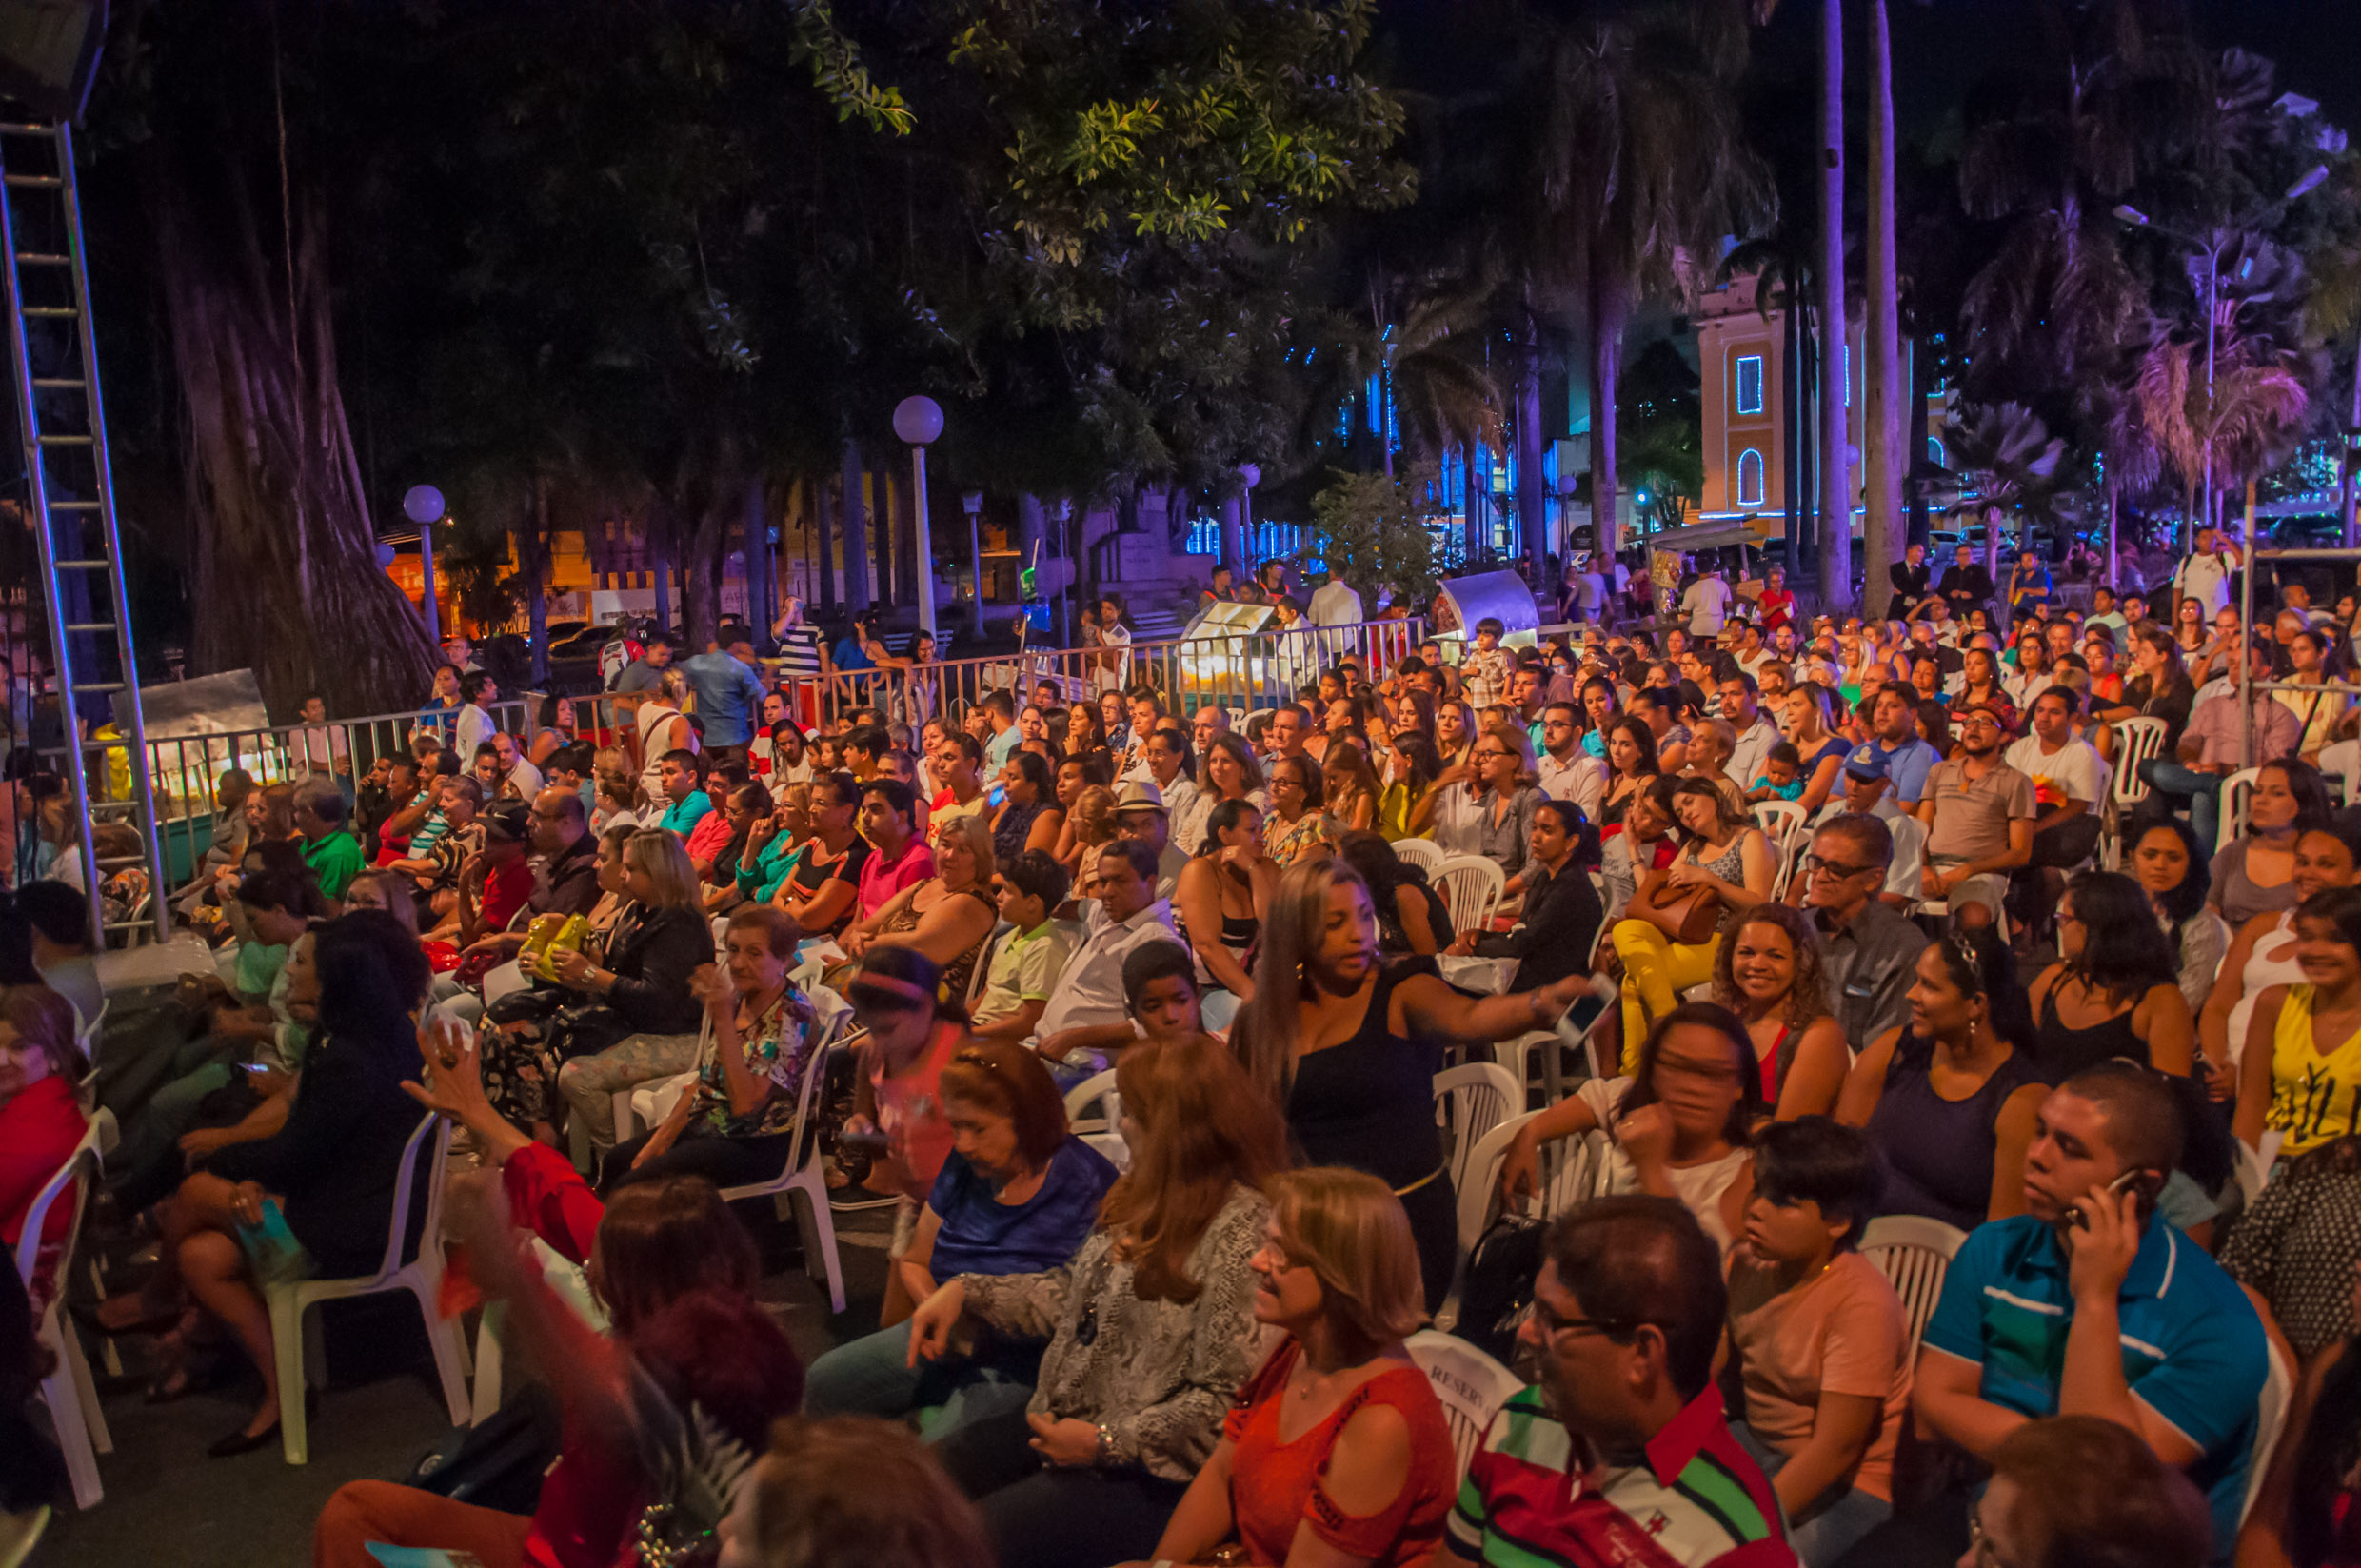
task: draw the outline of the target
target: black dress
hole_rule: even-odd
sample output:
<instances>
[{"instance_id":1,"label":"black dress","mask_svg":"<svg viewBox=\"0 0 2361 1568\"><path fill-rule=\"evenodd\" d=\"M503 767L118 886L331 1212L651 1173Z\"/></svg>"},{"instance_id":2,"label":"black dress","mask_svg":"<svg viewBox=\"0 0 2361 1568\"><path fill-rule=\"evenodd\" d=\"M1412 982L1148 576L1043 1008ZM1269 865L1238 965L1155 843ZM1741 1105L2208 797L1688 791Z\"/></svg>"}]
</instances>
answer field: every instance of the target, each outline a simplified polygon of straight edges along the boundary
<instances>
[{"instance_id":1,"label":"black dress","mask_svg":"<svg viewBox=\"0 0 2361 1568\"><path fill-rule=\"evenodd\" d=\"M1969 1231L1986 1221L1994 1181L1997 1119L2008 1098L2026 1085L2049 1082L2022 1051L2012 1051L1974 1094L1955 1102L1935 1093L1930 1077L1936 1045L1905 1028L1895 1045L1879 1102L1863 1130L1886 1160L1888 1175L1878 1210L1880 1214L1923 1215Z\"/></svg>"},{"instance_id":2,"label":"black dress","mask_svg":"<svg viewBox=\"0 0 2361 1568\"><path fill-rule=\"evenodd\" d=\"M415 1051L398 1051L382 1042L328 1036L310 1046L286 1123L272 1138L222 1150L208 1162L208 1171L229 1182L254 1181L282 1196L288 1225L314 1260L319 1275L331 1278L372 1273L383 1259L402 1151L426 1113L399 1086L417 1066ZM411 1192L411 1217L422 1216L427 1202L429 1174L422 1171ZM416 1228L405 1258L415 1256ZM422 1164L431 1150L430 1141L422 1145Z\"/></svg>"},{"instance_id":3,"label":"black dress","mask_svg":"<svg viewBox=\"0 0 2361 1568\"><path fill-rule=\"evenodd\" d=\"M1399 1194L1413 1228L1429 1308L1438 1306L1449 1290L1458 1257L1457 1197L1444 1161L1441 1132L1436 1121L1433 1080L1443 1064L1440 1044L1392 1034L1388 1022L1392 992L1402 981L1432 970L1432 960L1387 963L1379 971L1360 1029L1339 1045L1299 1057L1286 1105L1290 1132L1308 1164L1344 1166L1376 1175Z\"/></svg>"}]
</instances>

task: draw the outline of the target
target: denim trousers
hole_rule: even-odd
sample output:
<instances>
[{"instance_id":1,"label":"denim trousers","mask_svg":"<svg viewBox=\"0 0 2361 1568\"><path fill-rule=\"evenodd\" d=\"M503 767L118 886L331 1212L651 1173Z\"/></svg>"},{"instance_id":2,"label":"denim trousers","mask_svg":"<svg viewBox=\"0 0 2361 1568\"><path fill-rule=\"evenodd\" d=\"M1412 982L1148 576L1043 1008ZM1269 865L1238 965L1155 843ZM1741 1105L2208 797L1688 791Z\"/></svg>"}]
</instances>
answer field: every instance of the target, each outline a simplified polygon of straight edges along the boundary
<instances>
[{"instance_id":1,"label":"denim trousers","mask_svg":"<svg viewBox=\"0 0 2361 1568\"><path fill-rule=\"evenodd\" d=\"M804 1411L809 1416L867 1415L895 1420L916 1417L923 1436L930 1442L940 1442L963 1427L991 1418L1022 1413L1033 1392L1042 1347L987 1340L975 1357L946 1356L939 1360L907 1366L910 1326L907 1321L842 1344L812 1362L806 1374Z\"/></svg>"},{"instance_id":2,"label":"denim trousers","mask_svg":"<svg viewBox=\"0 0 2361 1568\"><path fill-rule=\"evenodd\" d=\"M1827 1568L1893 1514L1892 1502L1855 1488L1836 1494L1827 1494L1799 1519L1790 1519L1787 1533L1791 1546L1805 1568ZM1768 1478L1775 1476L1790 1458L1760 1439L1743 1421L1732 1421L1731 1431Z\"/></svg>"},{"instance_id":3,"label":"denim trousers","mask_svg":"<svg viewBox=\"0 0 2361 1568\"><path fill-rule=\"evenodd\" d=\"M2215 843L2219 822L2219 798L2223 777L2189 767L2173 759L2158 757L2140 764L2139 776L2160 793L2186 798L2189 802L2191 826L2202 846Z\"/></svg>"}]
</instances>

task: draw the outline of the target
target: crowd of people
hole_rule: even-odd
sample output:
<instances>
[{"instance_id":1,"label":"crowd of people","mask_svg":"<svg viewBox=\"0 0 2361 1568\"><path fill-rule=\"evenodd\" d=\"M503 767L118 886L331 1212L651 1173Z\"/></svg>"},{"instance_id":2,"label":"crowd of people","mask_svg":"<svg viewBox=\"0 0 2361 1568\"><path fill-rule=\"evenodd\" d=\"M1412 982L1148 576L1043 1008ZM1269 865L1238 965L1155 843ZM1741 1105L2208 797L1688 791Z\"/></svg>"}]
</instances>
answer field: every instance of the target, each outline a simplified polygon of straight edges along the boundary
<instances>
[{"instance_id":1,"label":"crowd of people","mask_svg":"<svg viewBox=\"0 0 2361 1568\"><path fill-rule=\"evenodd\" d=\"M2361 1189L2361 827L2322 777L2351 724L2334 692L2268 694L2251 719L2260 773L2239 792L2238 660L2309 683L2346 655L2293 605L2266 634L2124 599L2079 617L2015 577L2004 640L1990 603L1895 579L1895 620L1805 620L1777 580L1742 595L1706 572L1663 628L1584 624L1519 646L1492 620L1378 662L1328 648L1292 702L1243 712L1157 687L996 689L964 709L815 705L803 662L766 677L744 642L679 662L653 643L612 670L612 724L501 734L481 671L446 669L407 755L267 787L225 777L213 851L175 905L221 948L106 1170L113 1219L157 1241L156 1268L85 1315L92 1332L156 1335L152 1399L256 1372L258 1402L216 1455L273 1444L282 1402L254 1235L279 1229L322 1274L371 1267L420 1116L449 1120L485 1174L454 1180L450 1229L564 1410L557 1463L528 1514L357 1480L320 1518L316 1561L359 1565L370 1541L467 1550L487 1563L609 1564L645 1539L714 1530L724 1564L829 1561L829 1533L861 1528L931 1561L1002 1563L2146 1564L2361 1562L2353 1512ZM1404 1345L1472 1274L1434 1081L1449 1062L1587 1044L1562 1098L1534 1097L1478 1200L1515 1222L1571 1159L1590 1161L1583 1200L1549 1217L1515 1292L1519 1393L1460 1457L1436 1390ZM0 1000L0 1232L82 1136L80 1028L96 1018L78 890L33 882L10 905L24 955ZM806 1369L752 1300L753 1254L721 1192L774 1179L817 1139L837 1206L892 1209L883 1303ZM1863 1236L1891 1216L1940 1223L1960 1238L1922 1339ZM667 1421L762 1457L718 1508L640 1439ZM1497 866L1502 898L1487 918L1449 896L1411 841ZM2110 784L2139 719L2166 725L2135 810ZM1079 1132L1065 1097L1095 1079L1114 1125ZM659 1090L647 1131L617 1125L618 1095ZM546 1282L546 1255L587 1271L580 1302ZM880 1482L939 1509L859 1496Z\"/></svg>"}]
</instances>

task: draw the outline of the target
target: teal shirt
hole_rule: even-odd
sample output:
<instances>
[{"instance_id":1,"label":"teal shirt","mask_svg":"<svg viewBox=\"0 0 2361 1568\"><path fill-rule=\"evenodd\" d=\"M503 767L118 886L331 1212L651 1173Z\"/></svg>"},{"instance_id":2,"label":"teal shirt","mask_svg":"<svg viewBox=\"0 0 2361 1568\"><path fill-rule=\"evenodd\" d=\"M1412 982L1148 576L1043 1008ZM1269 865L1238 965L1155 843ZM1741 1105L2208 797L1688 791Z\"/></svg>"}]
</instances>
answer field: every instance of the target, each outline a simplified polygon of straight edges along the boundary
<instances>
[{"instance_id":1,"label":"teal shirt","mask_svg":"<svg viewBox=\"0 0 2361 1568\"><path fill-rule=\"evenodd\" d=\"M659 820L657 826L685 838L712 809L711 800L704 790L699 788L683 800L668 805Z\"/></svg>"},{"instance_id":2,"label":"teal shirt","mask_svg":"<svg viewBox=\"0 0 2361 1568\"><path fill-rule=\"evenodd\" d=\"M285 944L269 945L248 942L241 944L235 962L236 987L243 997L249 999L268 999L285 964L288 950Z\"/></svg>"},{"instance_id":3,"label":"teal shirt","mask_svg":"<svg viewBox=\"0 0 2361 1568\"><path fill-rule=\"evenodd\" d=\"M742 896L759 903L766 903L791 872L801 854L800 847L791 845L785 835L775 834L765 844L750 865L742 860L736 873L736 886Z\"/></svg>"}]
</instances>

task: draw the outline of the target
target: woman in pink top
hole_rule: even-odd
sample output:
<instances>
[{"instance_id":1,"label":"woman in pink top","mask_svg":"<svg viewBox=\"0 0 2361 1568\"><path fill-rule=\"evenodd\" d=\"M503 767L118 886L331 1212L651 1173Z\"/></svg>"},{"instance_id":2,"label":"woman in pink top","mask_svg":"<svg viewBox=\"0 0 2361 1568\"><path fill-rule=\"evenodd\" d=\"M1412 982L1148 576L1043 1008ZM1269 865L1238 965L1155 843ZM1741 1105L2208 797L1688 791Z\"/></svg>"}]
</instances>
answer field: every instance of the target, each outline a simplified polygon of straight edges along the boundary
<instances>
[{"instance_id":1,"label":"woman in pink top","mask_svg":"<svg viewBox=\"0 0 2361 1568\"><path fill-rule=\"evenodd\" d=\"M940 1084L943 1068L968 1041L964 1012L940 1001L941 969L914 947L883 946L868 949L846 986L846 996L867 1039L863 1044L853 1110L839 1138L848 1166L863 1152L871 1159L864 1183L872 1194L893 1196L898 1209L889 1258L899 1260L914 1240L920 1212L953 1147L954 1134L941 1100ZM890 1327L907 1318L914 1307L896 1269L889 1272L880 1326Z\"/></svg>"},{"instance_id":2,"label":"woman in pink top","mask_svg":"<svg viewBox=\"0 0 2361 1568\"><path fill-rule=\"evenodd\" d=\"M1855 1250L1861 1227L1876 1204L1883 1175L1879 1157L1863 1133L1817 1115L1764 1125L1754 1141L1754 1191L1745 1210L1744 1239L1730 1258L1729 1334L1744 1389L1744 1421L1733 1428L1762 1464L1792 1522L1790 1542L1804 1562L1832 1562L1892 1513L1892 1466L1910 1396L1909 1338L1902 1304L1887 1279Z\"/></svg>"}]
</instances>

